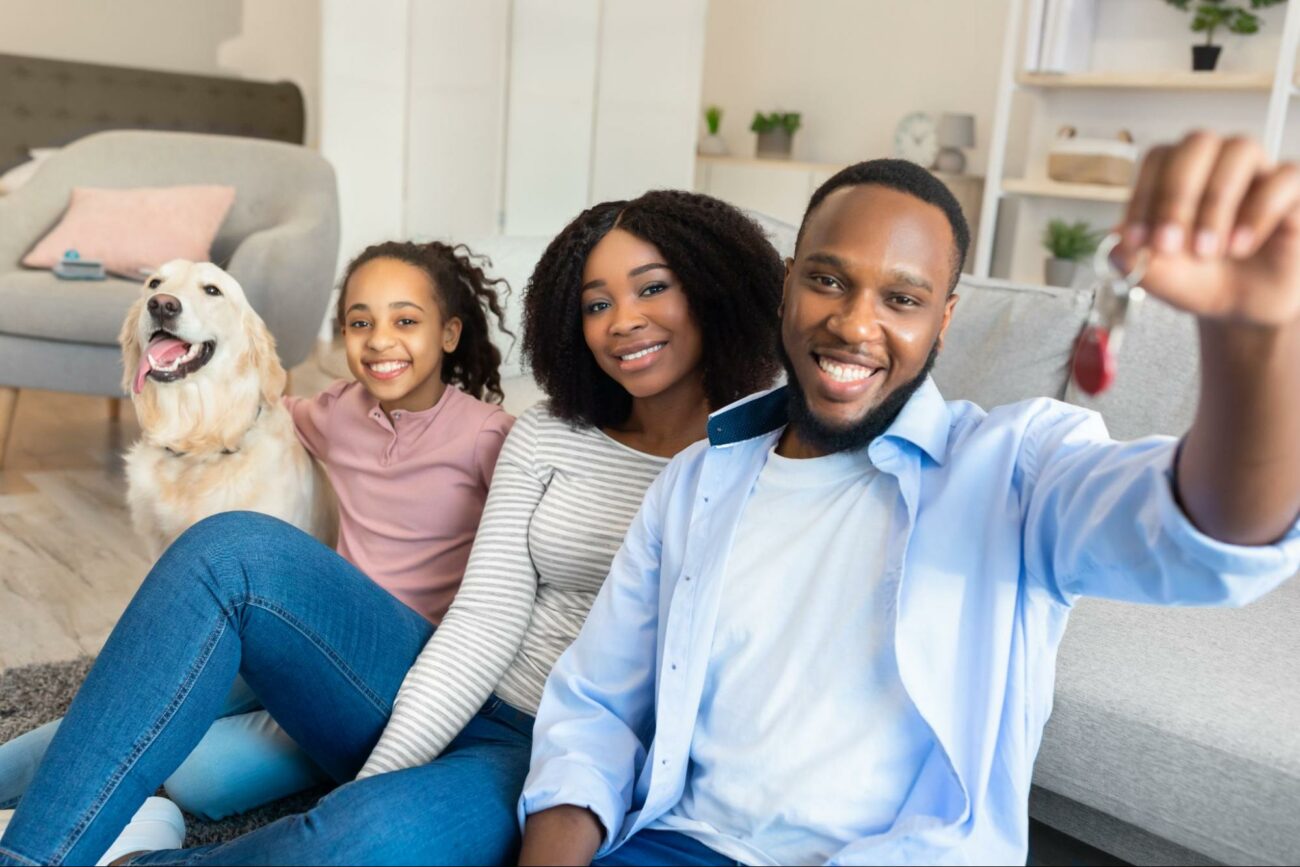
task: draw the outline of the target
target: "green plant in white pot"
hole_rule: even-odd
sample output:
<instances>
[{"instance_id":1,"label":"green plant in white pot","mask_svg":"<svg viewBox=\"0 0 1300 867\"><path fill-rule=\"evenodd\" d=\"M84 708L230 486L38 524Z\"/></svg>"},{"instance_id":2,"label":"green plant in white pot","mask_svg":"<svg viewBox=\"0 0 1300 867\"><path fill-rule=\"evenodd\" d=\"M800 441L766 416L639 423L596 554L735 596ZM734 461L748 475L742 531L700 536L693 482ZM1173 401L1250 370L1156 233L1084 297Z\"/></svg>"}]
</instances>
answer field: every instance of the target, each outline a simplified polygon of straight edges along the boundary
<instances>
[{"instance_id":1,"label":"green plant in white pot","mask_svg":"<svg viewBox=\"0 0 1300 867\"><path fill-rule=\"evenodd\" d=\"M721 121L723 116L723 109L716 105L710 105L705 112L705 118L709 134L700 142L698 149L699 154L714 156L727 155L728 149L725 142L719 134Z\"/></svg>"},{"instance_id":2,"label":"green plant in white pot","mask_svg":"<svg viewBox=\"0 0 1300 867\"><path fill-rule=\"evenodd\" d=\"M1045 229L1042 240L1044 248L1052 255L1046 260L1045 281L1049 286L1074 287L1079 265L1092 257L1107 233L1103 230L1094 229L1087 221L1070 222L1058 218L1050 221Z\"/></svg>"},{"instance_id":3,"label":"green plant in white pot","mask_svg":"<svg viewBox=\"0 0 1300 867\"><path fill-rule=\"evenodd\" d=\"M793 135L801 127L801 114L789 112L774 112L767 114L756 112L749 128L758 135L756 151L757 156L762 157L789 158L792 152Z\"/></svg>"}]
</instances>

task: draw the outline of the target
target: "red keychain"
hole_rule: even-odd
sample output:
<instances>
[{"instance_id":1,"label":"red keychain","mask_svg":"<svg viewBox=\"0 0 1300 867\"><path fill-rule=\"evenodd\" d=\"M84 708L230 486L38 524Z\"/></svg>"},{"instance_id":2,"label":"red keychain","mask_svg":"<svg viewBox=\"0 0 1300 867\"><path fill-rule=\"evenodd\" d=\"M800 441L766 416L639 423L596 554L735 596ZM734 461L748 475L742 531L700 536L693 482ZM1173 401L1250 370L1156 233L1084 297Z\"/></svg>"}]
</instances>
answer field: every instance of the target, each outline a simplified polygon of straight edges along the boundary
<instances>
[{"instance_id":1,"label":"red keychain","mask_svg":"<svg viewBox=\"0 0 1300 867\"><path fill-rule=\"evenodd\" d=\"M1080 389L1090 395L1097 395L1105 391L1114 381L1117 370L1117 362L1126 324L1130 316L1135 316L1145 297L1145 291L1137 285L1144 275L1148 254L1144 248L1133 271L1124 275L1116 269L1110 257L1120 239L1117 234L1110 234L1100 244L1093 261L1097 284L1092 312L1075 345L1071 366L1073 378Z\"/></svg>"}]
</instances>

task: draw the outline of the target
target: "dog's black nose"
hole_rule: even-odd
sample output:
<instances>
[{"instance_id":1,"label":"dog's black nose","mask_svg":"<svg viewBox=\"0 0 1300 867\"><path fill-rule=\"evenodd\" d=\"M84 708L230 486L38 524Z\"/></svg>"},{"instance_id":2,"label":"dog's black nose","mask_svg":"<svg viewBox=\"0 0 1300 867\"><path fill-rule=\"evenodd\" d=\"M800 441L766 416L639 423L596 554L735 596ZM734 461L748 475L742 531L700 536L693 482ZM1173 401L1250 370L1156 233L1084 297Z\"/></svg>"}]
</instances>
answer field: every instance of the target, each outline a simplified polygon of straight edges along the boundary
<instances>
[{"instance_id":1,"label":"dog's black nose","mask_svg":"<svg viewBox=\"0 0 1300 867\"><path fill-rule=\"evenodd\" d=\"M156 294L149 299L147 307L152 318L159 321L173 319L181 313L182 307L180 300L174 296L166 294Z\"/></svg>"}]
</instances>

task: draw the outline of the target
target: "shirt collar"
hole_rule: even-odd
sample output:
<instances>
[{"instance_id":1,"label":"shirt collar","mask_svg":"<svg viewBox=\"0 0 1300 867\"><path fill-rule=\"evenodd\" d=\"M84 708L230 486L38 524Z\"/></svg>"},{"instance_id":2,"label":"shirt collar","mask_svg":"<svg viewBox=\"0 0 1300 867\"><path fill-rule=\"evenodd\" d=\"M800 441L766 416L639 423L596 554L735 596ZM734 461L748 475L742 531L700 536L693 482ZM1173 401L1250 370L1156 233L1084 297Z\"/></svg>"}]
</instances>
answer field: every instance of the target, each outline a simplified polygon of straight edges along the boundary
<instances>
[{"instance_id":1,"label":"shirt collar","mask_svg":"<svg viewBox=\"0 0 1300 867\"><path fill-rule=\"evenodd\" d=\"M725 447L774 432L788 423L787 400L787 385L754 394L713 413L709 419L708 432L711 446ZM907 442L917 446L939 464L944 462L951 422L951 412L931 377L925 381L912 396L892 424L882 436Z\"/></svg>"},{"instance_id":2,"label":"shirt collar","mask_svg":"<svg viewBox=\"0 0 1300 867\"><path fill-rule=\"evenodd\" d=\"M457 398L453 393L461 391L455 384L447 383L438 401L431 407L421 411L397 410L391 424L377 399L362 386L362 400L368 414L375 420L386 426L395 426L394 423L409 426L419 423L426 425L434 420L450 402Z\"/></svg>"}]
</instances>

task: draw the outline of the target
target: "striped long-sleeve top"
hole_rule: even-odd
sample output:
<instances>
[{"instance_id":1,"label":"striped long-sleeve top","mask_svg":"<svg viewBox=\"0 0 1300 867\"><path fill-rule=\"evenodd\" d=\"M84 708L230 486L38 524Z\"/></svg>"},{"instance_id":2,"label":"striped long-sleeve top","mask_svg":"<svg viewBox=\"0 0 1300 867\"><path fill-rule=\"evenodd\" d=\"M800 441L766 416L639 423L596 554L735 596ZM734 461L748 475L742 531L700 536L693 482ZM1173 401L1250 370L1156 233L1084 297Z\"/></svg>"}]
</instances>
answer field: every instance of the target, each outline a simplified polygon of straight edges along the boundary
<instances>
[{"instance_id":1,"label":"striped long-sleeve top","mask_svg":"<svg viewBox=\"0 0 1300 867\"><path fill-rule=\"evenodd\" d=\"M515 708L535 715L550 668L577 635L647 489L669 460L630 449L590 426L574 427L554 417L540 404L520 416L502 448L464 579L450 608L402 684L389 723L358 778L420 765L435 759L493 693Z\"/></svg>"}]
</instances>

